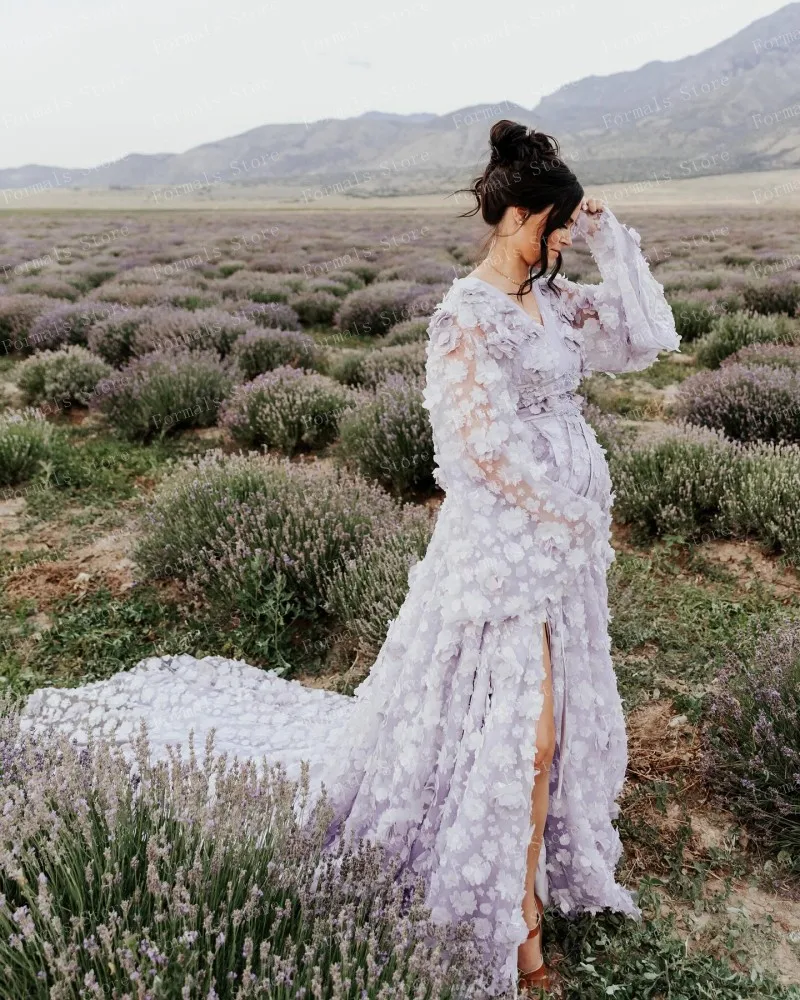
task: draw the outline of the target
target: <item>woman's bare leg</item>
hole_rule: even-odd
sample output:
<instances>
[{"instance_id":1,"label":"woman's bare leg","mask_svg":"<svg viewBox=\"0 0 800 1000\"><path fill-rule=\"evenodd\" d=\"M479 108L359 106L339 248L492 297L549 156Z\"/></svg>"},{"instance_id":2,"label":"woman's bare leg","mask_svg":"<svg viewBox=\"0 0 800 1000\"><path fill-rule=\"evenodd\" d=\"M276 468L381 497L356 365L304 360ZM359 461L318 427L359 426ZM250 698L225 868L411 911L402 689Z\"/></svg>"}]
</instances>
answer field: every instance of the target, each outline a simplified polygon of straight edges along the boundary
<instances>
[{"instance_id":1,"label":"woman's bare leg","mask_svg":"<svg viewBox=\"0 0 800 1000\"><path fill-rule=\"evenodd\" d=\"M549 786L550 770L555 749L555 729L553 703L552 668L546 623L543 627L543 651L545 671L545 679L543 683L544 703L537 729L535 766L539 772L535 777L532 798L531 821L534 826L534 834L527 851L527 867L523 908L523 916L529 928L535 927L538 919L538 912L535 900L535 879L543 837L544 827L549 805ZM541 942L543 938L540 934L521 945L518 954L518 967L525 972L538 968L542 961Z\"/></svg>"}]
</instances>

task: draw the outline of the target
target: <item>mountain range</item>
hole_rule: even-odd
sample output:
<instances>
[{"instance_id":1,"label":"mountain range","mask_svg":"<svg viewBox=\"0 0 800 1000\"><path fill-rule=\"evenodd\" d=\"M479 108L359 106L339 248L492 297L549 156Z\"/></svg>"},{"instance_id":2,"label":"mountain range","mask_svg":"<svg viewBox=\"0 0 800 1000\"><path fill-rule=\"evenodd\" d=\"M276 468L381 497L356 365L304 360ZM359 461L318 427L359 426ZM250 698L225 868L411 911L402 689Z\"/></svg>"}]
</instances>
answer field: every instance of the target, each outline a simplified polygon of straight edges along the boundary
<instances>
[{"instance_id":1,"label":"mountain range","mask_svg":"<svg viewBox=\"0 0 800 1000\"><path fill-rule=\"evenodd\" d=\"M284 184L304 188L309 202L330 190L358 197L448 191L481 173L488 156L487 134L491 122L507 117L558 137L563 157L587 184L666 180L712 174L800 167L800 2L794 2L763 18L701 53L670 62L654 61L632 71L583 78L560 88L530 109L507 101L458 109L446 115L419 113L404 115L371 111L356 117L297 124L269 124L177 154L135 154L90 169L32 165L0 170L0 188L156 188L167 199L171 191L203 190L226 184Z\"/></svg>"}]
</instances>

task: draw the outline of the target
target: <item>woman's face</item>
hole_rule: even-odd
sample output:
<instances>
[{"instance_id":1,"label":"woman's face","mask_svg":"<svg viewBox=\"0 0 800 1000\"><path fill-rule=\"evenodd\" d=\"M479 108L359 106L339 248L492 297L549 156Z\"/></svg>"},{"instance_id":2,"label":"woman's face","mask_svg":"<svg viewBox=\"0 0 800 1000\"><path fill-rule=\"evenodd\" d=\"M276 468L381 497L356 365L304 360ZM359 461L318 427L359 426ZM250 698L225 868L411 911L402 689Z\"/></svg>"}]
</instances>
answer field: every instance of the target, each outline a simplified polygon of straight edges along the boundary
<instances>
[{"instance_id":1,"label":"woman's face","mask_svg":"<svg viewBox=\"0 0 800 1000\"><path fill-rule=\"evenodd\" d=\"M551 205L542 212L531 216L521 224L521 220L524 210L517 208L510 209L514 214L513 224L517 230L513 238L520 255L528 266L539 266L541 236ZM557 254L572 246L571 229L580 216L583 201L580 201L574 208L566 225L550 234L547 239L548 259L545 266L549 267L556 262Z\"/></svg>"}]
</instances>

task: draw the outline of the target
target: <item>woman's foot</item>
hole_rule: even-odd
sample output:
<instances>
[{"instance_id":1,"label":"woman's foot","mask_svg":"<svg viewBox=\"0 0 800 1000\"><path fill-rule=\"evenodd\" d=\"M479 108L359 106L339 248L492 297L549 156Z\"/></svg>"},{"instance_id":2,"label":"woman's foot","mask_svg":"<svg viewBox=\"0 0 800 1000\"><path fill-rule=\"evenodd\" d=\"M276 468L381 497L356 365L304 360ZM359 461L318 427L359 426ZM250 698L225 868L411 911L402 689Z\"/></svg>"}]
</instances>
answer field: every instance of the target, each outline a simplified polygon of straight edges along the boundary
<instances>
[{"instance_id":1,"label":"woman's foot","mask_svg":"<svg viewBox=\"0 0 800 1000\"><path fill-rule=\"evenodd\" d=\"M519 947L518 960L519 986L534 990L548 989L549 983L549 969L544 962L541 949L542 943L543 904L536 895L537 920L536 925L529 930L528 939Z\"/></svg>"}]
</instances>

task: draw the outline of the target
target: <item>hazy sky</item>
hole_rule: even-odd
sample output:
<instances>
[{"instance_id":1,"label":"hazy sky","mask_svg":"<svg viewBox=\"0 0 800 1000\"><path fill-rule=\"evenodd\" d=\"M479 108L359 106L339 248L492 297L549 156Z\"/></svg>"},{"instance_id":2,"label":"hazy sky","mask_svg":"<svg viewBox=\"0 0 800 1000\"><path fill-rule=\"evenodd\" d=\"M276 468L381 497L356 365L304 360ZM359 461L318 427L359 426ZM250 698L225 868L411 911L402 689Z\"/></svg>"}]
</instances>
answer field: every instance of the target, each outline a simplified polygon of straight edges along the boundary
<instances>
[{"instance_id":1,"label":"hazy sky","mask_svg":"<svg viewBox=\"0 0 800 1000\"><path fill-rule=\"evenodd\" d=\"M339 0L335 3L301 0L0 0L0 93L0 167L37 163L67 167L93 166L132 153L178 152L268 123L350 117L369 110L446 113L465 106L512 100L528 108L563 84L586 76L635 69L652 60L669 61L704 50L785 4L772 0L671 0L667 3L633 0L505 0L501 2L414 0Z\"/></svg>"}]
</instances>

